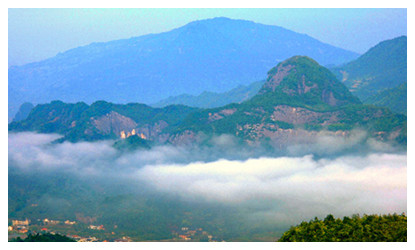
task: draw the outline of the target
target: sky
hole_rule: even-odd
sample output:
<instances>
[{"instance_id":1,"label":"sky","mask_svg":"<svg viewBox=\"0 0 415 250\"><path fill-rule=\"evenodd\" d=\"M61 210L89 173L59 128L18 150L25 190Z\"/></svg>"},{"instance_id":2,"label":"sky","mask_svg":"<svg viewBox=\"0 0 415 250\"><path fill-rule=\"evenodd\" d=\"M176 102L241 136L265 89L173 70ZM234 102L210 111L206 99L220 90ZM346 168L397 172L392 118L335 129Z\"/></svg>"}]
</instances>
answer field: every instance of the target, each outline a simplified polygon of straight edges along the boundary
<instances>
[{"instance_id":1,"label":"sky","mask_svg":"<svg viewBox=\"0 0 415 250\"><path fill-rule=\"evenodd\" d=\"M161 33L182 26L192 21L222 16L234 19L241 19L253 21L259 23L280 26L300 33L304 33L326 43L362 54L381 41L407 34L407 9L401 9L274 9L254 9L250 8L236 9L229 8L223 9L85 9L72 9L68 8L54 9L36 9L8 8L8 66L15 65L20 65L49 58L69 49L89 44L93 42L102 42L133 37L151 33Z\"/></svg>"}]
</instances>

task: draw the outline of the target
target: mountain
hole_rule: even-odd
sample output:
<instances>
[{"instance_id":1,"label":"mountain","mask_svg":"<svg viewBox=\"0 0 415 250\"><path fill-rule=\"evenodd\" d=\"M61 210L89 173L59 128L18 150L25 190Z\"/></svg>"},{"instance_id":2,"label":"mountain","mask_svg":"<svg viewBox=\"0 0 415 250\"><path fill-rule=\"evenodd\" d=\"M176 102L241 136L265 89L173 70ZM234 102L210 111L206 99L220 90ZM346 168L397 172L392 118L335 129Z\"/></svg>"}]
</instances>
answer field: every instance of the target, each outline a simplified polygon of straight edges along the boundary
<instances>
[{"instance_id":1,"label":"mountain","mask_svg":"<svg viewBox=\"0 0 415 250\"><path fill-rule=\"evenodd\" d=\"M123 105L119 104L114 104L103 101L97 101L90 105L80 102L73 104L69 104L58 101L52 101L51 103L38 105L32 110L27 119L17 122L13 122L9 124L9 131L34 131L42 133L58 133L65 136L60 141L68 140L73 142L82 140L91 141L106 139L114 139L122 137L122 134L126 138L132 135L138 135L144 138L150 138L161 133L161 131L182 121L188 114L198 109L180 105L173 105L162 108L153 108L144 104L132 103ZM127 145L128 143L118 145L122 148Z\"/></svg>"},{"instance_id":2,"label":"mountain","mask_svg":"<svg viewBox=\"0 0 415 250\"><path fill-rule=\"evenodd\" d=\"M372 96L377 94L381 91L389 88L393 88L407 81L407 36L402 36L394 39L381 42L355 60L340 67L334 68L332 70L341 81L357 96L364 102Z\"/></svg>"},{"instance_id":3,"label":"mountain","mask_svg":"<svg viewBox=\"0 0 415 250\"><path fill-rule=\"evenodd\" d=\"M20 121L26 119L31 111L34 107L32 103L25 102L27 103L23 103L20 107L13 120L14 121Z\"/></svg>"},{"instance_id":4,"label":"mountain","mask_svg":"<svg viewBox=\"0 0 415 250\"><path fill-rule=\"evenodd\" d=\"M199 143L207 136L230 134L249 144L265 142L280 146L319 136L319 131L323 130L335 136L348 136L351 130L357 128L366 130L369 136L382 140L406 144L406 116L392 113L389 109L363 104L328 70L309 57L295 56L280 63L269 71L267 79L257 95L250 99L239 104L235 103L216 108L206 109L191 108L183 105L174 105L163 108L152 108L143 104L132 103L125 105L116 104L100 101L89 106L85 103L67 104L57 101L44 105L37 105L26 120L9 124L9 131L22 131L27 130L50 133L60 133L66 136L61 140L91 140L125 138L137 136L152 143L146 144L141 140L136 140L140 145L146 147L153 143L169 143L176 144ZM134 142L130 140L117 145L128 150Z\"/></svg>"},{"instance_id":5,"label":"mountain","mask_svg":"<svg viewBox=\"0 0 415 250\"><path fill-rule=\"evenodd\" d=\"M223 93L219 93L209 92L206 91L197 96L185 94L164 99L150 106L157 107L162 107L175 104L180 104L193 107L206 108L213 108L223 106L232 103L240 103L249 99L257 94L260 88L261 88L265 81L258 81L250 84L246 86L242 85Z\"/></svg>"},{"instance_id":6,"label":"mountain","mask_svg":"<svg viewBox=\"0 0 415 250\"><path fill-rule=\"evenodd\" d=\"M375 137L381 140L395 140L401 143L406 143L406 116L392 113L389 109L377 107L370 105L364 105L341 83L336 78L328 69L323 67L310 58L302 56L295 56L280 63L268 72L268 79L258 94L249 100L240 104L230 104L223 107L202 110L189 114L177 128L182 134L186 133L193 136L201 132L208 134L233 134L250 143L261 141L278 145L297 142L310 137L317 136L320 130L331 131L333 135L343 134L347 135L355 128L367 130L370 137Z\"/></svg>"},{"instance_id":7,"label":"mountain","mask_svg":"<svg viewBox=\"0 0 415 250\"><path fill-rule=\"evenodd\" d=\"M366 100L366 104L367 103L382 107L386 107L390 109L394 112L403 114L407 115L407 83L403 83L394 88L388 89L382 91L378 94L372 96Z\"/></svg>"},{"instance_id":8,"label":"mountain","mask_svg":"<svg viewBox=\"0 0 415 250\"><path fill-rule=\"evenodd\" d=\"M262 79L268 69L280 61L295 55L306 55L316 59L320 63L324 65L332 64L337 65L357 58L358 54L323 43L307 35L298 33L276 26L259 24L249 21L224 18L214 18L192 22L184 26L164 33L152 34L120 40L92 44L72 49L45 60L20 66L10 67L8 71L9 97L9 112L12 117L23 102L46 103L55 100L70 102L84 101L88 104L98 100L104 100L117 103L138 102L150 104L169 97L183 94L198 95L204 91L219 92L227 91L237 86Z\"/></svg>"},{"instance_id":9,"label":"mountain","mask_svg":"<svg viewBox=\"0 0 415 250\"><path fill-rule=\"evenodd\" d=\"M360 100L352 95L346 87L336 79L336 78L328 69L321 66L311 58L303 56L295 56L279 64L268 72L268 77L266 82L263 86L258 95L251 100L252 103L263 103L266 99L268 105L287 104L292 105L303 106L307 108L327 110L333 107L342 106L348 104L361 104Z\"/></svg>"}]
</instances>

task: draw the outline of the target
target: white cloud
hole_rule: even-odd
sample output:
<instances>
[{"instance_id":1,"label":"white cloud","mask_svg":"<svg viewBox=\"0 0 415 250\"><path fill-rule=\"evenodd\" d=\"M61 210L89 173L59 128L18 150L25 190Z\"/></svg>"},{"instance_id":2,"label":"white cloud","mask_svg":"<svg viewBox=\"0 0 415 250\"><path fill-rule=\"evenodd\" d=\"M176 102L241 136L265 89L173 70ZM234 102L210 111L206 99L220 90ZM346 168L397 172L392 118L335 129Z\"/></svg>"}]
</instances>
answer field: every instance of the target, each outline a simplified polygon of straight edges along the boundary
<instances>
[{"instance_id":1,"label":"white cloud","mask_svg":"<svg viewBox=\"0 0 415 250\"><path fill-rule=\"evenodd\" d=\"M355 213L396 213L406 212L407 198L407 184L406 180L407 158L405 154L378 153L356 156L348 155L316 158L312 155L281 157L252 157L262 153L261 149L253 153L246 147L229 151L224 150L235 143L234 139L226 136L213 138L213 146L188 148L184 147L159 146L149 150L142 150L126 153L120 153L111 146L114 141L50 144L60 135L46 135L31 133L9 134L9 167L27 171L36 170L54 170L73 173L89 178L99 175L110 182L120 179L148 184L151 188L190 200L219 203L231 206L236 206L247 212L247 217L256 220L260 218L269 223L297 223L302 220L324 216L330 213L336 216L348 216ZM317 144L329 148L332 143L337 144L333 152L338 153L361 140L362 135L358 134L349 140L325 137ZM302 155L306 152L297 151L297 155Z\"/></svg>"},{"instance_id":2,"label":"white cloud","mask_svg":"<svg viewBox=\"0 0 415 250\"><path fill-rule=\"evenodd\" d=\"M389 213L406 211L406 155L384 154L373 154L366 156L354 156L315 160L311 156L297 157L262 158L239 161L220 160L208 163L196 162L185 165L159 165L147 166L137 171L138 178L149 183L159 190L176 194L188 199L201 199L209 201L244 206L248 204L264 203L271 207L273 217L300 215L307 217L331 213L339 215L350 215L354 213Z\"/></svg>"}]
</instances>

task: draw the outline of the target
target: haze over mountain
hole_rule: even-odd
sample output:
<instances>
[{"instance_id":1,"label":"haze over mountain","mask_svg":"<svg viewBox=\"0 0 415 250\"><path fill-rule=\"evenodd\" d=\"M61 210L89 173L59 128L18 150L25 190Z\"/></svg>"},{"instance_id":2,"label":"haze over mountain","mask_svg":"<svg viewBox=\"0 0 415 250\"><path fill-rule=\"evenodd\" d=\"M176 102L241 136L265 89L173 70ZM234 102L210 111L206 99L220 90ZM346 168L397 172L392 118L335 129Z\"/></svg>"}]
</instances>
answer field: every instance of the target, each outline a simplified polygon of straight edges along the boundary
<instances>
[{"instance_id":1,"label":"haze over mountain","mask_svg":"<svg viewBox=\"0 0 415 250\"><path fill-rule=\"evenodd\" d=\"M30 113L30 112L34 107L35 106L31 103L25 102L27 103L23 103L20 107L13 120L14 121L18 121L25 120L27 118Z\"/></svg>"},{"instance_id":2,"label":"haze over mountain","mask_svg":"<svg viewBox=\"0 0 415 250\"><path fill-rule=\"evenodd\" d=\"M377 94L383 90L396 87L401 84L407 82L407 36L402 36L389 40L383 41L378 44L359 57L359 58L344 65L333 69L332 70L336 75L338 79L342 81L350 90L364 102L372 96Z\"/></svg>"},{"instance_id":3,"label":"haze over mountain","mask_svg":"<svg viewBox=\"0 0 415 250\"><path fill-rule=\"evenodd\" d=\"M406 114L406 83L397 84L402 81L406 81L407 68L406 57L406 37L404 36L387 41L383 41L356 60L337 68L331 69L336 75L339 80L344 82L352 93L360 97L363 102L369 104L374 104L378 106L390 108L394 112ZM198 96L182 95L167 98L154 105L160 107L172 104L182 104L197 107L206 108L219 107L234 102L239 103L252 97L261 87L258 82L247 86L242 86L223 93L217 93L205 92Z\"/></svg>"},{"instance_id":4,"label":"haze over mountain","mask_svg":"<svg viewBox=\"0 0 415 250\"><path fill-rule=\"evenodd\" d=\"M319 131L326 130L330 133L346 137L350 135L350 131L356 128L367 130L370 137L406 144L406 116L394 114L387 109L362 104L328 69L323 67L309 57L295 56L280 63L268 72L268 77L257 95L244 102L211 109L200 109L179 105L174 105L163 108L152 108L143 104L131 103L126 105L114 104L103 101L96 102L89 106L85 103L67 104L60 101L55 101L49 104L39 105L34 108L26 120L11 123L8 129L12 131L34 131L46 133L59 133L66 136L62 139L71 141L127 138L134 135L158 143L171 143L177 145L189 143L198 143L202 140L201 133L208 136L225 134L235 136L248 143L260 142L266 139L273 144L281 146L299 139L307 141L311 137L319 137ZM139 139L138 143L145 145Z\"/></svg>"},{"instance_id":5,"label":"haze over mountain","mask_svg":"<svg viewBox=\"0 0 415 250\"><path fill-rule=\"evenodd\" d=\"M101 240L114 239L126 235L137 241L160 240L174 240L188 228L203 231L216 241L273 241L292 225L329 214L341 217L355 214L407 212L406 178L406 116L393 113L388 109L362 104L330 71L309 57L295 56L280 63L268 71L268 76L258 93L249 100L220 107L207 109L193 108L182 105L173 105L162 108L154 108L139 103L119 104L99 101L89 105L82 102L70 104L59 101L37 105L25 120L9 123L9 219L28 218L33 221L46 218L63 221L76 220L75 232L79 235L89 235L92 231L88 226L92 224L104 225L105 229L99 236ZM198 240L197 234L191 234L192 240Z\"/></svg>"},{"instance_id":6,"label":"haze over mountain","mask_svg":"<svg viewBox=\"0 0 415 250\"><path fill-rule=\"evenodd\" d=\"M323 43L304 34L296 33L278 26L265 25L243 20L234 20L226 18L216 18L192 22L182 27L167 32L102 43L95 43L66 51L44 61L9 68L9 117L14 115L22 102L45 103L56 99L68 102L84 101L90 104L98 99L119 103L135 102L152 103L168 97L183 94L197 95L205 91L222 92L227 91L241 84L245 84L262 79L267 70L280 61L295 55L308 55L323 65L338 65L356 58L358 54Z\"/></svg>"},{"instance_id":7,"label":"haze over mountain","mask_svg":"<svg viewBox=\"0 0 415 250\"><path fill-rule=\"evenodd\" d=\"M228 91L222 93L208 92L206 91L197 96L185 94L171 97L162 100L157 103L150 105L156 107L164 107L170 105L176 104L180 104L193 107L206 108L213 108L222 106L226 105L230 103L240 103L247 100L256 95L264 83L266 81L258 81L252 83L248 85L241 85Z\"/></svg>"}]
</instances>

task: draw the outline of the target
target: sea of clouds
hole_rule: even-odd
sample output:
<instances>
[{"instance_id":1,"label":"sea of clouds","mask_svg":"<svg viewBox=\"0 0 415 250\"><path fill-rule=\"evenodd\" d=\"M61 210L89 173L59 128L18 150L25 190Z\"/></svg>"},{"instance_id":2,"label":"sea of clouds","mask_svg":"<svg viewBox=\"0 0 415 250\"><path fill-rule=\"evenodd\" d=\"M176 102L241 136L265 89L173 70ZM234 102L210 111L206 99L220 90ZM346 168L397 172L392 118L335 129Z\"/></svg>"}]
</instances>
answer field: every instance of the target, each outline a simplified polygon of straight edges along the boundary
<instances>
[{"instance_id":1,"label":"sea of clouds","mask_svg":"<svg viewBox=\"0 0 415 250\"><path fill-rule=\"evenodd\" d=\"M348 149L361 147L363 133L357 132L347 139L322 135L317 141L307 144L293 146L283 153L277 151L273 153L260 148L253 149L237 145L235 138L226 135L213 138L210 145L205 147L191 147L157 146L149 150L139 150L132 152L120 152L112 147L113 141L68 143L51 143L61 136L55 134L9 133L9 168L25 173L42 170L78 175L84 178L104 177L110 181L115 179L133 183L137 182L145 184L154 191L171 194L185 200L221 204L243 208L247 211L248 217L254 220L260 218L267 222L292 223L332 214L339 217L355 214L386 213L401 213L407 211L407 159L406 152L397 151L385 143L370 140L365 142L367 150L363 153L355 152L341 153Z\"/></svg>"}]
</instances>

